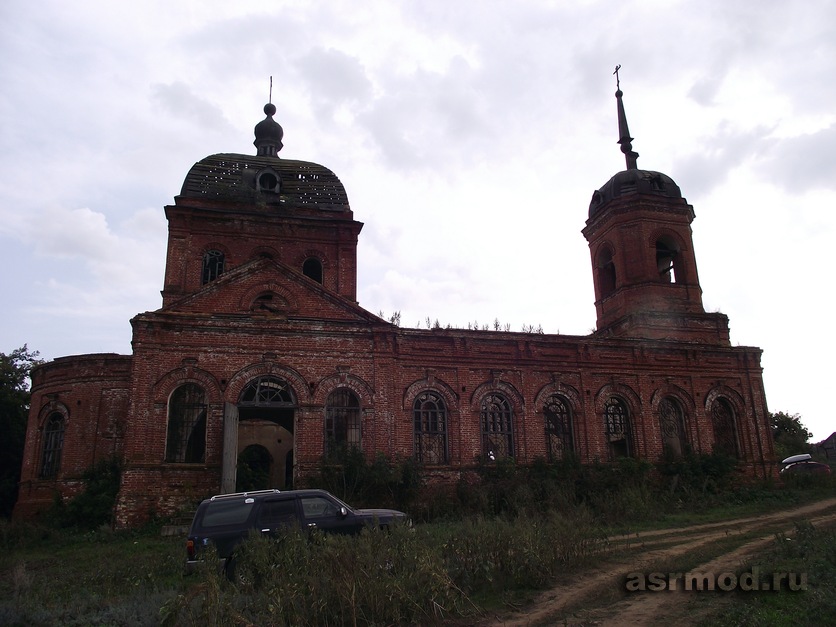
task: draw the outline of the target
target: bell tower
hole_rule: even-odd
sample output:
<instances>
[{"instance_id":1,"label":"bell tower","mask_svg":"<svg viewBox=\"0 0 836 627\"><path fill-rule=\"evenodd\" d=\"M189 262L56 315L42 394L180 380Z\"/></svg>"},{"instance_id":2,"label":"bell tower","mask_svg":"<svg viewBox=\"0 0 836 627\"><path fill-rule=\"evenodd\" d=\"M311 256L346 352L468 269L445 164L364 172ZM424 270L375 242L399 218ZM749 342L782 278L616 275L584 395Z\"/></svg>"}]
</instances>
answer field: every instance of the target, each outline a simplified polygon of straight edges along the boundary
<instances>
[{"instance_id":1,"label":"bell tower","mask_svg":"<svg viewBox=\"0 0 836 627\"><path fill-rule=\"evenodd\" d=\"M621 150L625 155L626 169L616 174L593 194L589 208L589 217L582 232L589 244L593 273L597 322L596 334L654 339L671 339L729 345L728 317L720 313L708 314L703 307L692 236L691 223L695 216L692 206L684 199L678 186L669 176L658 172L637 169L638 153L633 151L620 88L617 83L616 99Z\"/></svg>"}]
</instances>

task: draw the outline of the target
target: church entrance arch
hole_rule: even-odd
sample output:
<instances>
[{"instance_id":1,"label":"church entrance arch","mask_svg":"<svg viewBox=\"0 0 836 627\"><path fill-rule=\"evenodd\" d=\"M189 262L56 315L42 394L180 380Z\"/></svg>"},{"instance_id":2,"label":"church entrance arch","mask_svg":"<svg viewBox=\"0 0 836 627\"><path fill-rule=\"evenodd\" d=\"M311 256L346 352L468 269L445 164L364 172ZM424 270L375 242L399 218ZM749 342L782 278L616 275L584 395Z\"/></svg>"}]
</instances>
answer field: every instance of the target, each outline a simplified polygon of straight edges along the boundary
<instances>
[{"instance_id":1,"label":"church entrance arch","mask_svg":"<svg viewBox=\"0 0 836 627\"><path fill-rule=\"evenodd\" d=\"M237 415L237 430L234 447L228 439L229 448L235 450L235 491L275 488L282 490L292 488L293 478L294 423L297 403L290 385L282 378L271 375L262 375L253 379L242 390L234 410Z\"/></svg>"}]
</instances>

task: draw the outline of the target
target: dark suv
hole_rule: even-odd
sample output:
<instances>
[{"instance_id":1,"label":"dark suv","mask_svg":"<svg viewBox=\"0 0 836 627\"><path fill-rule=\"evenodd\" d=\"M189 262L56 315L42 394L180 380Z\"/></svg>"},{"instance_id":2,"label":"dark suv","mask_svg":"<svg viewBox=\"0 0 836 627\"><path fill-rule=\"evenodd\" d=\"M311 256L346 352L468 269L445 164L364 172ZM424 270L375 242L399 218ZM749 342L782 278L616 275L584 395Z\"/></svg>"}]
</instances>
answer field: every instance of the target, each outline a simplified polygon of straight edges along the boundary
<instances>
[{"instance_id":1,"label":"dark suv","mask_svg":"<svg viewBox=\"0 0 836 627\"><path fill-rule=\"evenodd\" d=\"M289 527L297 527L303 530L320 530L327 533L356 534L363 529L377 526L384 528L399 522L409 522L405 513L394 510L384 509L353 509L325 490L310 489L289 491L269 490L218 495L202 501L197 509L188 534L186 572L192 572L200 559L200 550L211 543L216 549L222 565L226 565L236 546L250 534L255 533L270 535Z\"/></svg>"}]
</instances>

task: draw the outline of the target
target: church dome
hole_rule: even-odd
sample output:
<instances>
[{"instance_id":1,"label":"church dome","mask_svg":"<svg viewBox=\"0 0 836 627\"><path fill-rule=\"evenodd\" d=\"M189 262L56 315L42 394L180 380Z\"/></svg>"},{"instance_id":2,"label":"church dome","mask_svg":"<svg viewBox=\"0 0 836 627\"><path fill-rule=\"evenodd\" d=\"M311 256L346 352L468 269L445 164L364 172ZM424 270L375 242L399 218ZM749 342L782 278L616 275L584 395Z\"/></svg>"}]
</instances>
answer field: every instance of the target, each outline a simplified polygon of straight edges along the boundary
<instances>
[{"instance_id":1,"label":"church dome","mask_svg":"<svg viewBox=\"0 0 836 627\"><path fill-rule=\"evenodd\" d=\"M223 153L209 156L194 164L187 175L181 188L180 197L252 206L255 210L262 210L266 206L287 210L351 212L344 187L336 175L326 167L315 163L278 158L277 153L282 147L283 129L273 118L277 108L271 102L263 107L267 118L256 124L254 131L257 156Z\"/></svg>"},{"instance_id":2,"label":"church dome","mask_svg":"<svg viewBox=\"0 0 836 627\"><path fill-rule=\"evenodd\" d=\"M672 178L665 174L654 171L635 169L627 169L616 174L599 189L593 193L589 208L589 218L593 218L602 206L617 198L632 194L650 194L673 199L681 199L682 195L679 187Z\"/></svg>"},{"instance_id":3,"label":"church dome","mask_svg":"<svg viewBox=\"0 0 836 627\"><path fill-rule=\"evenodd\" d=\"M316 163L267 157L225 153L209 156L196 163L187 174L180 193L181 197L261 205L265 204L282 206L288 209L316 209L325 211L346 212L350 210L345 188L337 176L329 169Z\"/></svg>"}]
</instances>

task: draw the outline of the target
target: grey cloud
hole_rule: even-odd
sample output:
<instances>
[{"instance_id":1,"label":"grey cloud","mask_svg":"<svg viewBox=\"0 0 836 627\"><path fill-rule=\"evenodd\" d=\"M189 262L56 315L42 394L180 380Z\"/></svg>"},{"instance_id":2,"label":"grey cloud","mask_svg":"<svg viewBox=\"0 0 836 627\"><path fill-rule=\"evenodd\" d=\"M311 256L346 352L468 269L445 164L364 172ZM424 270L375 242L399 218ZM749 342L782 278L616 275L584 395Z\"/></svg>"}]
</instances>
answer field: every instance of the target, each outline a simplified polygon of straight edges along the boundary
<instances>
[{"instance_id":1,"label":"grey cloud","mask_svg":"<svg viewBox=\"0 0 836 627\"><path fill-rule=\"evenodd\" d=\"M371 97L372 85L362 64L357 58L335 49L314 48L298 59L295 65L302 80L306 83L318 112L331 116L338 107L344 104L362 106Z\"/></svg>"},{"instance_id":2,"label":"grey cloud","mask_svg":"<svg viewBox=\"0 0 836 627\"><path fill-rule=\"evenodd\" d=\"M682 174L677 176L677 181L685 194L691 197L708 194L711 190L725 182L730 172L748 160L759 155L769 144L768 136L770 129L759 127L748 131L738 132L728 125L722 125L715 135L707 139L697 151L676 160L671 171Z\"/></svg>"},{"instance_id":3,"label":"grey cloud","mask_svg":"<svg viewBox=\"0 0 836 627\"><path fill-rule=\"evenodd\" d=\"M230 123L224 116L220 108L194 94L189 86L179 80L169 84L156 84L152 86L152 99L166 111L175 117L182 119L197 125L204 129L226 130L232 127Z\"/></svg>"},{"instance_id":4,"label":"grey cloud","mask_svg":"<svg viewBox=\"0 0 836 627\"><path fill-rule=\"evenodd\" d=\"M821 189L836 190L836 123L815 133L775 141L769 152L764 171L770 175L772 181L791 193L798 193L811 189Z\"/></svg>"}]
</instances>

